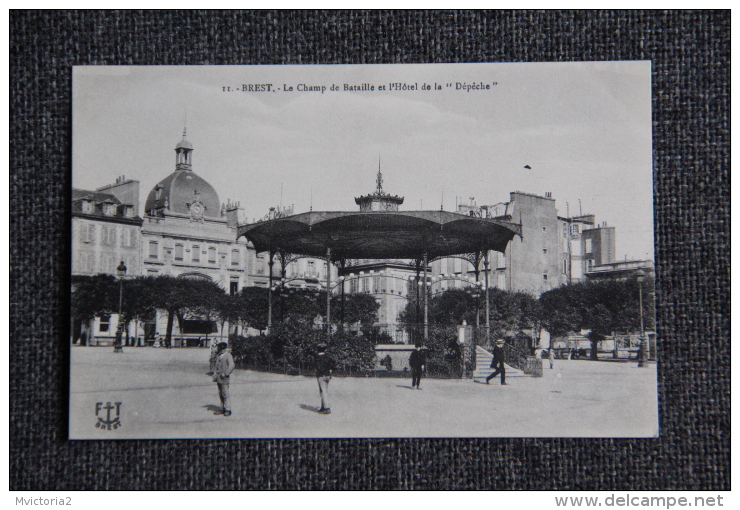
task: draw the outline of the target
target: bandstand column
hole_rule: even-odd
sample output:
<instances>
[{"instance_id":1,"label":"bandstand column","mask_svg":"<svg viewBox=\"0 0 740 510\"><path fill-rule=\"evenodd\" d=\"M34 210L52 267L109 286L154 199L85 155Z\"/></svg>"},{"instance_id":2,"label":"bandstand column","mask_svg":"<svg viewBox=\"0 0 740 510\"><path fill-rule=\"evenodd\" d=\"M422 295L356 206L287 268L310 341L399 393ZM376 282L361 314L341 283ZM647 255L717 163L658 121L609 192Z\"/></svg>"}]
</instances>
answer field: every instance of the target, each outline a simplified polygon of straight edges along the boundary
<instances>
[{"instance_id":1,"label":"bandstand column","mask_svg":"<svg viewBox=\"0 0 740 510\"><path fill-rule=\"evenodd\" d=\"M428 321L428 302L427 279L427 273L428 255L427 251L424 252L423 267L423 277L424 277L422 286L424 294L424 342L428 343L429 338Z\"/></svg>"},{"instance_id":2,"label":"bandstand column","mask_svg":"<svg viewBox=\"0 0 740 510\"><path fill-rule=\"evenodd\" d=\"M269 335L272 325L272 312L273 304L272 306L273 283L273 279L274 251L269 250L268 269L268 314L267 331Z\"/></svg>"},{"instance_id":3,"label":"bandstand column","mask_svg":"<svg viewBox=\"0 0 740 510\"><path fill-rule=\"evenodd\" d=\"M331 333L331 264L331 248L327 246L327 253L326 257L327 261L326 286L326 317L327 337L327 341L329 340Z\"/></svg>"},{"instance_id":4,"label":"bandstand column","mask_svg":"<svg viewBox=\"0 0 740 510\"><path fill-rule=\"evenodd\" d=\"M486 340L487 347L490 346L490 318L489 295L489 252L486 250L484 253L484 276L485 280L484 284L485 300Z\"/></svg>"}]
</instances>

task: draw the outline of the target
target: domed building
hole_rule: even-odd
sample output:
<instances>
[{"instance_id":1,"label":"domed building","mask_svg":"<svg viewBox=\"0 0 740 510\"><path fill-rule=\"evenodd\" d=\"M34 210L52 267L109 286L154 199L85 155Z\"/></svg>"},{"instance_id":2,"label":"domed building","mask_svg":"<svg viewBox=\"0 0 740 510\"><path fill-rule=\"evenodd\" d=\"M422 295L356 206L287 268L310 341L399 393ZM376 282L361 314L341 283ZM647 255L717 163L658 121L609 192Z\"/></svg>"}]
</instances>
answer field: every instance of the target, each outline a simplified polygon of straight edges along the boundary
<instances>
[{"instance_id":1,"label":"domed building","mask_svg":"<svg viewBox=\"0 0 740 510\"><path fill-rule=\"evenodd\" d=\"M248 274L247 270L249 255L247 243L244 239L236 241L236 224L241 221L242 210L239 203L222 204L216 191L207 181L193 171L192 157L194 149L183 132L183 138L175 147L176 159L175 170L152 188L146 199L141 230L141 274L145 276L169 275L175 277L208 279L217 283L228 292L235 293L248 284ZM217 323L196 317L183 317L174 324L173 336L177 345L179 338L188 338L192 341L200 336L217 334ZM163 316L145 325L145 333L149 338L157 333L164 335L166 331L166 314L158 314Z\"/></svg>"}]
</instances>

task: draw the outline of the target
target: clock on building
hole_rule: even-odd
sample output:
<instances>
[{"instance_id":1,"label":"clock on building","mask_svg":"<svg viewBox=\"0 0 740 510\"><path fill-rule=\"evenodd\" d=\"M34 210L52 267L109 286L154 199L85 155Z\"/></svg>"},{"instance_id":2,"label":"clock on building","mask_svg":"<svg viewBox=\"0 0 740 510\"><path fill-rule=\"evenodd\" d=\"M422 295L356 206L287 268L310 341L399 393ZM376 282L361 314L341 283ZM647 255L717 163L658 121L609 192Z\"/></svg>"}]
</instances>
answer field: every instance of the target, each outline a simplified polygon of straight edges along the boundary
<instances>
[{"instance_id":1,"label":"clock on building","mask_svg":"<svg viewBox=\"0 0 740 510\"><path fill-rule=\"evenodd\" d=\"M194 202L189 205L189 209L191 221L204 221L204 211L205 209L200 199L200 195L196 190L193 195L195 195Z\"/></svg>"}]
</instances>

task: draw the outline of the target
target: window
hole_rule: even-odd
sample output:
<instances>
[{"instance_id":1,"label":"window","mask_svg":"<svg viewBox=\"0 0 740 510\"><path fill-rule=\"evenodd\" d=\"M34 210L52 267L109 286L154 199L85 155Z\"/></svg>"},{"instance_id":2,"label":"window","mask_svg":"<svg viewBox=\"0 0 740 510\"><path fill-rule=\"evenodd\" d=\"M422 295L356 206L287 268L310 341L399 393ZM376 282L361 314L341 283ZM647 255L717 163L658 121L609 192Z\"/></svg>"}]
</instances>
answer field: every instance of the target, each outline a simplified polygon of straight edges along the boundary
<instances>
[{"instance_id":1,"label":"window","mask_svg":"<svg viewBox=\"0 0 740 510\"><path fill-rule=\"evenodd\" d=\"M592 253L593 249L592 242L592 238L591 240L590 238L585 240L585 252L588 253Z\"/></svg>"},{"instance_id":2,"label":"window","mask_svg":"<svg viewBox=\"0 0 740 510\"><path fill-rule=\"evenodd\" d=\"M95 234L95 225L91 224L82 224L81 226L80 233L82 242L89 243L93 243Z\"/></svg>"},{"instance_id":3,"label":"window","mask_svg":"<svg viewBox=\"0 0 740 510\"><path fill-rule=\"evenodd\" d=\"M542 277L543 279L543 281L547 281L548 280L548 276L547 273L544 273Z\"/></svg>"},{"instance_id":4,"label":"window","mask_svg":"<svg viewBox=\"0 0 740 510\"><path fill-rule=\"evenodd\" d=\"M138 274L138 270L136 262L136 257L130 256L125 256L121 259L127 268L127 272L126 274L130 275L134 275ZM116 266L116 272L117 270L117 264Z\"/></svg>"},{"instance_id":5,"label":"window","mask_svg":"<svg viewBox=\"0 0 740 510\"><path fill-rule=\"evenodd\" d=\"M98 318L100 319L99 330L101 332L108 332L110 329L110 315L102 315Z\"/></svg>"},{"instance_id":6,"label":"window","mask_svg":"<svg viewBox=\"0 0 740 510\"><path fill-rule=\"evenodd\" d=\"M231 265L234 266L239 266L239 250L237 249L232 249L231 254Z\"/></svg>"},{"instance_id":7,"label":"window","mask_svg":"<svg viewBox=\"0 0 740 510\"><path fill-rule=\"evenodd\" d=\"M81 272L86 272L90 271L89 267L89 263L90 255L84 252L80 252L72 255L75 257L75 261L76 269Z\"/></svg>"},{"instance_id":8,"label":"window","mask_svg":"<svg viewBox=\"0 0 740 510\"><path fill-rule=\"evenodd\" d=\"M315 277L316 275L315 261L311 260L307 262L307 275L311 277Z\"/></svg>"},{"instance_id":9,"label":"window","mask_svg":"<svg viewBox=\"0 0 740 510\"><path fill-rule=\"evenodd\" d=\"M105 203L103 207L103 211L106 216L114 216L116 212L116 205L111 203Z\"/></svg>"},{"instance_id":10,"label":"window","mask_svg":"<svg viewBox=\"0 0 740 510\"><path fill-rule=\"evenodd\" d=\"M198 245L193 245L192 248L192 262L199 262L200 260L200 246Z\"/></svg>"},{"instance_id":11,"label":"window","mask_svg":"<svg viewBox=\"0 0 740 510\"><path fill-rule=\"evenodd\" d=\"M362 292L367 293L369 292L369 278L363 277L362 280Z\"/></svg>"},{"instance_id":12,"label":"window","mask_svg":"<svg viewBox=\"0 0 740 510\"><path fill-rule=\"evenodd\" d=\"M93 213L93 205L91 201L87 200L83 200L81 203L82 212L85 213L89 213L87 214Z\"/></svg>"},{"instance_id":13,"label":"window","mask_svg":"<svg viewBox=\"0 0 740 510\"><path fill-rule=\"evenodd\" d=\"M230 284L230 294L233 295L234 295L238 294L239 288L239 282L237 281L231 281Z\"/></svg>"},{"instance_id":14,"label":"window","mask_svg":"<svg viewBox=\"0 0 740 510\"><path fill-rule=\"evenodd\" d=\"M174 259L178 261L182 261L184 258L184 247L181 243L177 243L176 245L175 243L175 250Z\"/></svg>"},{"instance_id":15,"label":"window","mask_svg":"<svg viewBox=\"0 0 740 510\"><path fill-rule=\"evenodd\" d=\"M130 229L126 228L124 229L123 230L123 238L122 245L125 247L131 247L133 244L133 231Z\"/></svg>"},{"instance_id":16,"label":"window","mask_svg":"<svg viewBox=\"0 0 740 510\"><path fill-rule=\"evenodd\" d=\"M152 259L157 259L158 257L158 242L156 241L150 241L149 244L149 258Z\"/></svg>"},{"instance_id":17,"label":"window","mask_svg":"<svg viewBox=\"0 0 740 510\"><path fill-rule=\"evenodd\" d=\"M114 246L116 243L116 226L103 226L103 244L110 246Z\"/></svg>"},{"instance_id":18,"label":"window","mask_svg":"<svg viewBox=\"0 0 740 510\"><path fill-rule=\"evenodd\" d=\"M103 263L103 272L107 274L114 274L116 270L117 266L115 257L110 254L104 256Z\"/></svg>"},{"instance_id":19,"label":"window","mask_svg":"<svg viewBox=\"0 0 740 510\"><path fill-rule=\"evenodd\" d=\"M567 259L564 259L563 262L563 268L562 270L563 274L567 274Z\"/></svg>"},{"instance_id":20,"label":"window","mask_svg":"<svg viewBox=\"0 0 740 510\"><path fill-rule=\"evenodd\" d=\"M373 279L373 291L377 293L381 291L381 277L379 276L374 276Z\"/></svg>"},{"instance_id":21,"label":"window","mask_svg":"<svg viewBox=\"0 0 740 510\"><path fill-rule=\"evenodd\" d=\"M579 233L579 225L576 224L571 226L571 233L575 233L575 234Z\"/></svg>"},{"instance_id":22,"label":"window","mask_svg":"<svg viewBox=\"0 0 740 510\"><path fill-rule=\"evenodd\" d=\"M215 263L216 261L216 253L217 251L215 247L209 247L208 250L208 262L211 263Z\"/></svg>"},{"instance_id":23,"label":"window","mask_svg":"<svg viewBox=\"0 0 740 510\"><path fill-rule=\"evenodd\" d=\"M354 278L350 280L350 293L357 293L358 291L358 279L356 278Z\"/></svg>"}]
</instances>

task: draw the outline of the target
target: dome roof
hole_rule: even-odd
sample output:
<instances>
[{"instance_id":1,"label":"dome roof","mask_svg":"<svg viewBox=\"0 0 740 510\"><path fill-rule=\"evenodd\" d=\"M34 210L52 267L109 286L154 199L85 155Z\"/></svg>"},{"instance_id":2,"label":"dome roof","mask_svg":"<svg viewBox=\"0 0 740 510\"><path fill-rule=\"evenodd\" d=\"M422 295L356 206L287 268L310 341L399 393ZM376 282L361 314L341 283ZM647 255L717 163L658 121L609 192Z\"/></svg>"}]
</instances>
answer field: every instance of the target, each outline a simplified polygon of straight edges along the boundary
<instances>
[{"instance_id":1,"label":"dome roof","mask_svg":"<svg viewBox=\"0 0 740 510\"><path fill-rule=\"evenodd\" d=\"M181 148L189 149L193 149L193 147L191 143L184 138L176 145L176 149Z\"/></svg>"},{"instance_id":2,"label":"dome roof","mask_svg":"<svg viewBox=\"0 0 740 510\"><path fill-rule=\"evenodd\" d=\"M145 208L146 214L155 209L162 209L166 206L171 213L190 214L189 206L197 200L204 206L203 216L210 218L220 218L220 200L214 188L205 180L190 170L177 170L154 186L147 198Z\"/></svg>"}]
</instances>

